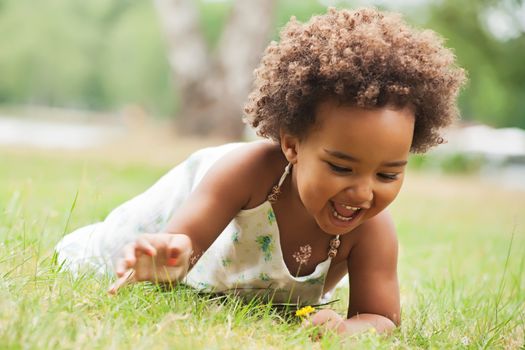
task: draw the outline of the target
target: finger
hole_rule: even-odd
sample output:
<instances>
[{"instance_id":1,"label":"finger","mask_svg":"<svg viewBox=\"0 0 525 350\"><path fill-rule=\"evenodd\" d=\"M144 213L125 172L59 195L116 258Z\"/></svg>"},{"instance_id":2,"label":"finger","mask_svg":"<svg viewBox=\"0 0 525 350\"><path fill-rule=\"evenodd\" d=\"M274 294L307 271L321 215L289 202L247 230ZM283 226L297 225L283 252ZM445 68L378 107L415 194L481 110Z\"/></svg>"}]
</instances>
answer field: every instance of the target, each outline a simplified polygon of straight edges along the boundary
<instances>
[{"instance_id":1,"label":"finger","mask_svg":"<svg viewBox=\"0 0 525 350\"><path fill-rule=\"evenodd\" d=\"M189 239L186 235L178 234L174 234L170 240L168 244L167 261L167 266L174 266L183 263L184 259L189 259L189 253L191 250L191 243Z\"/></svg>"},{"instance_id":2,"label":"finger","mask_svg":"<svg viewBox=\"0 0 525 350\"><path fill-rule=\"evenodd\" d=\"M308 332L308 335L312 341L318 341L321 339L322 335L322 327L314 325L311 320L311 317L307 316L301 323L301 329L302 329Z\"/></svg>"},{"instance_id":3,"label":"finger","mask_svg":"<svg viewBox=\"0 0 525 350\"><path fill-rule=\"evenodd\" d=\"M338 332L341 326L343 326L343 318L337 313L333 310L329 309L323 309L316 313L312 318L312 324L316 326L320 326L323 330L323 331L328 330Z\"/></svg>"},{"instance_id":4,"label":"finger","mask_svg":"<svg viewBox=\"0 0 525 350\"><path fill-rule=\"evenodd\" d=\"M304 318L301 323L301 328L306 329L304 328L309 328L313 326L313 324L310 317L308 317L308 316Z\"/></svg>"},{"instance_id":5,"label":"finger","mask_svg":"<svg viewBox=\"0 0 525 350\"><path fill-rule=\"evenodd\" d=\"M119 258L115 264L115 272L118 277L122 277L122 276L126 270L124 258Z\"/></svg>"},{"instance_id":6,"label":"finger","mask_svg":"<svg viewBox=\"0 0 525 350\"><path fill-rule=\"evenodd\" d=\"M157 254L157 250L145 237L141 237L136 240L135 252L138 253L144 253L149 256L154 256Z\"/></svg>"},{"instance_id":7,"label":"finger","mask_svg":"<svg viewBox=\"0 0 525 350\"><path fill-rule=\"evenodd\" d=\"M317 312L311 316L311 319L312 325L320 325L325 324L331 322L335 320L336 321L340 319L340 316L334 311L330 309L322 309Z\"/></svg>"},{"instance_id":8,"label":"finger","mask_svg":"<svg viewBox=\"0 0 525 350\"><path fill-rule=\"evenodd\" d=\"M135 278L135 274L133 269L130 269L113 283L109 288L107 292L111 295L115 295L119 289L123 288L124 286L137 282Z\"/></svg>"},{"instance_id":9,"label":"finger","mask_svg":"<svg viewBox=\"0 0 525 350\"><path fill-rule=\"evenodd\" d=\"M131 260L135 259L134 254L134 245L135 244L131 243L126 245L122 248L122 253L121 257L119 257L115 264L115 272L118 277L122 277L127 270L129 269L128 265L130 258Z\"/></svg>"},{"instance_id":10,"label":"finger","mask_svg":"<svg viewBox=\"0 0 525 350\"><path fill-rule=\"evenodd\" d=\"M137 262L135 266L135 276L134 276L137 281L142 281L151 280L151 276L154 272L156 264L156 258L144 255L142 257L138 258Z\"/></svg>"},{"instance_id":11,"label":"finger","mask_svg":"<svg viewBox=\"0 0 525 350\"><path fill-rule=\"evenodd\" d=\"M120 265L121 269L117 271L117 275L122 276L128 270L134 268L134 267L136 263L135 246L136 246L135 242L134 242L125 246L123 250L123 264Z\"/></svg>"}]
</instances>

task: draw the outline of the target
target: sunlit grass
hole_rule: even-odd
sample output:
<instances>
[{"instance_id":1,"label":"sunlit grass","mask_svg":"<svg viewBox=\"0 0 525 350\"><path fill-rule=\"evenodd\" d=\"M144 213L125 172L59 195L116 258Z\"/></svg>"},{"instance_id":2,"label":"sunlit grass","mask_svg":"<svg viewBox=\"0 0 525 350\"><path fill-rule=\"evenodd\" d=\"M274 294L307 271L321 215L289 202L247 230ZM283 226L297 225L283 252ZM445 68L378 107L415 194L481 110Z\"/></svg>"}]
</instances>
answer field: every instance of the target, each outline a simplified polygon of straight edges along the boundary
<instances>
[{"instance_id":1,"label":"sunlit grass","mask_svg":"<svg viewBox=\"0 0 525 350\"><path fill-rule=\"evenodd\" d=\"M177 348L215 349L238 348L336 348L347 346L363 348L519 348L525 345L525 193L504 191L499 188L480 183L474 178L435 178L416 174L408 177L405 190L392 208L398 229L401 248L399 266L402 298L403 324L394 334L386 338L373 334L367 334L344 340L331 336L314 343L298 321L285 320L282 314L265 305L255 304L246 305L233 298L211 300L186 288L163 289L149 284L136 285L111 298L104 293L111 280L84 275L76 279L53 263L53 247L64 234L79 226L102 219L115 206L150 186L168 168L149 164L116 165L107 161L93 159L85 161L55 156L21 154L0 150L0 348L132 348L136 349ZM347 290L339 290L335 296L342 300L333 306L343 314L346 306Z\"/></svg>"}]
</instances>

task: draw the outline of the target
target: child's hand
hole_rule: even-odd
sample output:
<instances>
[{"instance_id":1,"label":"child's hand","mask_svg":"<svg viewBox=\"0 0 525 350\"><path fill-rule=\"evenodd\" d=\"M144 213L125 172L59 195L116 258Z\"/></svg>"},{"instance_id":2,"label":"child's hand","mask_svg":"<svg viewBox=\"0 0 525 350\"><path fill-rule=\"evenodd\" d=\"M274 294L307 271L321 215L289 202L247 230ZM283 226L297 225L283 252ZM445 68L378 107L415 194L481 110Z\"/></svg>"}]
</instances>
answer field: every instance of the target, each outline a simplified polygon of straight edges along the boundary
<instances>
[{"instance_id":1,"label":"child's hand","mask_svg":"<svg viewBox=\"0 0 525 350\"><path fill-rule=\"evenodd\" d=\"M396 324L391 320L381 315L369 313L364 313L353 316L348 319L346 319L334 311L329 309L322 309L304 322L304 326L308 327L315 326L319 327L313 338L318 341L326 332L333 332L342 335L342 334L351 335L368 332L375 333L388 333L392 331L396 328Z\"/></svg>"},{"instance_id":2,"label":"child's hand","mask_svg":"<svg viewBox=\"0 0 525 350\"><path fill-rule=\"evenodd\" d=\"M159 233L155 234L142 234L135 241L124 246L121 257L116 261L116 274L118 278L113 285L109 288L108 293L115 294L119 289L128 284L140 281L165 282L177 282L184 278L188 270L190 257L192 249L191 241L188 236L182 234Z\"/></svg>"},{"instance_id":3,"label":"child's hand","mask_svg":"<svg viewBox=\"0 0 525 350\"><path fill-rule=\"evenodd\" d=\"M326 331L332 331L336 333L340 332L342 326L344 329L344 323L345 319L333 310L329 309L322 309L304 321L303 324L304 327L318 327L318 330L314 337L313 336L314 340L319 340Z\"/></svg>"}]
</instances>

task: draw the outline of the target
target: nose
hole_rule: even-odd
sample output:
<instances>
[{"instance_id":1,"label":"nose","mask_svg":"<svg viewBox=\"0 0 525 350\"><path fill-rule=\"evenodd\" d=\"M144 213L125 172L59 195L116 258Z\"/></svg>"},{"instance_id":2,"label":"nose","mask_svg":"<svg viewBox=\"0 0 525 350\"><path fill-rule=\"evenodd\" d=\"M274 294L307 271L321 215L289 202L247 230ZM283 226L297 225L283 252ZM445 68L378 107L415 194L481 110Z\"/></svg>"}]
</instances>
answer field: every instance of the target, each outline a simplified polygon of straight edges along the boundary
<instances>
[{"instance_id":1,"label":"nose","mask_svg":"<svg viewBox=\"0 0 525 350\"><path fill-rule=\"evenodd\" d=\"M373 199L373 191L371 185L368 181L364 180L355 183L345 189L345 193L347 197L349 202L353 205L358 206L368 207Z\"/></svg>"}]
</instances>

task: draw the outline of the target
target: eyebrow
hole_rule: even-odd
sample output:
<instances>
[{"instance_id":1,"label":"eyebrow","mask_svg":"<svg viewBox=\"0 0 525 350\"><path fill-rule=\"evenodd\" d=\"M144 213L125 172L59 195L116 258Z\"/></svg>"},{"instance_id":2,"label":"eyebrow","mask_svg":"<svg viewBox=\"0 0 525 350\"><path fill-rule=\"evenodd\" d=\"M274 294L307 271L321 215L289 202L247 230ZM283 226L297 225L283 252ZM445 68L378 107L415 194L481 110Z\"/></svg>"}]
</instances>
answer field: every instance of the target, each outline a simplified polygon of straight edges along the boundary
<instances>
[{"instance_id":1,"label":"eyebrow","mask_svg":"<svg viewBox=\"0 0 525 350\"><path fill-rule=\"evenodd\" d=\"M349 154L343 152L332 150L324 149L325 152L330 155L337 158L344 160L355 162L359 162L361 161L357 158ZM382 163L381 165L383 166L392 167L397 167L404 166L408 163L407 162L406 160L402 160L398 161L395 161Z\"/></svg>"}]
</instances>

